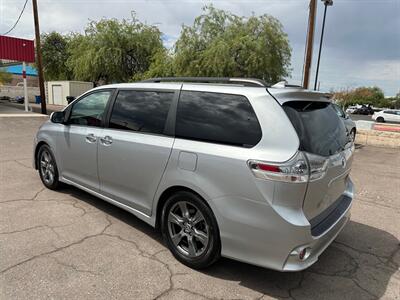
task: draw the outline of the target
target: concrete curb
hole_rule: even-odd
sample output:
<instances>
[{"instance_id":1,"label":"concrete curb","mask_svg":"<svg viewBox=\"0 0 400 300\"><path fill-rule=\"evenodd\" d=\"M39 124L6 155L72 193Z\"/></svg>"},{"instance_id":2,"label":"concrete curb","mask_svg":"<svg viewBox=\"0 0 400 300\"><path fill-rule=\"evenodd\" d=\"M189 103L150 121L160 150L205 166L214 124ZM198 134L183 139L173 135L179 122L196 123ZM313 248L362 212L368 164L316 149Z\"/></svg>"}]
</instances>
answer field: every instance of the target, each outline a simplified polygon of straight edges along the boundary
<instances>
[{"instance_id":1,"label":"concrete curb","mask_svg":"<svg viewBox=\"0 0 400 300\"><path fill-rule=\"evenodd\" d=\"M400 132L396 132L382 131L373 130L357 129L356 142L358 144L376 146L380 147L399 148L400 150Z\"/></svg>"}]
</instances>

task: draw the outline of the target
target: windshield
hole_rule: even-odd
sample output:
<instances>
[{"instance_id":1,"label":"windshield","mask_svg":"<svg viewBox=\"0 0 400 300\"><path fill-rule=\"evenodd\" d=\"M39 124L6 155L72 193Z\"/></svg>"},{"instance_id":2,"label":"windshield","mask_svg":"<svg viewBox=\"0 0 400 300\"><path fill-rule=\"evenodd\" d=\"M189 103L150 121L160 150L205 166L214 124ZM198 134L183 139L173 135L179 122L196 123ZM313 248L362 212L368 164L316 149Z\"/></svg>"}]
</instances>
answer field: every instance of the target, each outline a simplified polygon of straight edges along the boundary
<instances>
[{"instance_id":1,"label":"windshield","mask_svg":"<svg viewBox=\"0 0 400 300\"><path fill-rule=\"evenodd\" d=\"M292 101L284 103L283 107L285 111L292 123L300 139L300 150L323 156L330 156L343 150L350 141L344 124L338 115L332 104L328 102L298 101Z\"/></svg>"}]
</instances>

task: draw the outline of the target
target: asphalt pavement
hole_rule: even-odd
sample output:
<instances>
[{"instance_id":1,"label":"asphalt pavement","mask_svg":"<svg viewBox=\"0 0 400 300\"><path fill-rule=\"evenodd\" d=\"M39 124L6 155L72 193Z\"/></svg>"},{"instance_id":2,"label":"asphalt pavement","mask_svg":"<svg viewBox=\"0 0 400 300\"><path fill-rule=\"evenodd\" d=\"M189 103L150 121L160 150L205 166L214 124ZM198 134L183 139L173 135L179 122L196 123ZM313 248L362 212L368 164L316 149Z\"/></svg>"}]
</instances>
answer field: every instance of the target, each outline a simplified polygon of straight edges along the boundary
<instances>
[{"instance_id":1,"label":"asphalt pavement","mask_svg":"<svg viewBox=\"0 0 400 300\"><path fill-rule=\"evenodd\" d=\"M34 134L45 118L23 117L0 118L0 299L336 299L400 299L400 198L400 153L397 149L358 147L351 174L357 191L352 210L352 219L335 241L320 257L318 262L306 271L293 273L282 273L257 267L223 258L215 265L203 271L192 270L177 262L163 244L160 234L152 228L128 213L86 193L71 187L55 192L44 188L37 173L32 167L32 141Z\"/></svg>"},{"instance_id":2,"label":"asphalt pavement","mask_svg":"<svg viewBox=\"0 0 400 300\"><path fill-rule=\"evenodd\" d=\"M351 114L349 115L352 120L355 121L361 120L370 121L374 122L374 120L373 120L371 115L361 115L355 114Z\"/></svg>"}]
</instances>

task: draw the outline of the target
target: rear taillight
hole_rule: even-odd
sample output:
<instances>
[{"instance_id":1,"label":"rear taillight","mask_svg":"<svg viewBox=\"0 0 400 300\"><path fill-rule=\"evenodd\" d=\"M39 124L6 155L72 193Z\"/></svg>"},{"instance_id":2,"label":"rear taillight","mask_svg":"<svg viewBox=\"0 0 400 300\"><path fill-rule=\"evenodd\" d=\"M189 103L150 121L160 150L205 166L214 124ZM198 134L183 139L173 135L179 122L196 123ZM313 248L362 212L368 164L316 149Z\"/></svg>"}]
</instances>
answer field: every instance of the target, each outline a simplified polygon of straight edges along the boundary
<instances>
[{"instance_id":1,"label":"rear taillight","mask_svg":"<svg viewBox=\"0 0 400 300\"><path fill-rule=\"evenodd\" d=\"M308 153L299 152L291 159L284 163L273 163L256 160L249 160L248 165L252 172L257 178L278 181L298 183L302 183L319 179L325 175L327 169L328 161L326 158Z\"/></svg>"},{"instance_id":2,"label":"rear taillight","mask_svg":"<svg viewBox=\"0 0 400 300\"><path fill-rule=\"evenodd\" d=\"M306 160L302 152L298 152L295 157L288 161L287 162L278 164L255 160L249 160L248 164L253 174L258 178L279 181L299 183L300 182L307 182L309 172Z\"/></svg>"}]
</instances>

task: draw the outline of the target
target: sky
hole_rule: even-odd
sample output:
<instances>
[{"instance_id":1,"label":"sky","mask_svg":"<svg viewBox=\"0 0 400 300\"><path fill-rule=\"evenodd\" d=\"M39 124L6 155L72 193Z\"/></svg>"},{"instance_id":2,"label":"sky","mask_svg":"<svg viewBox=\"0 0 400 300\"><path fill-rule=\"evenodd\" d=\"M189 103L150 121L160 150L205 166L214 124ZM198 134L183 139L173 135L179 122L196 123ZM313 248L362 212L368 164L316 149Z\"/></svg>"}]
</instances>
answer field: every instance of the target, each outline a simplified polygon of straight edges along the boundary
<instances>
[{"instance_id":1,"label":"sky","mask_svg":"<svg viewBox=\"0 0 400 300\"><path fill-rule=\"evenodd\" d=\"M328 8L319 75L320 89L324 91L349 89L360 86L378 86L383 89L385 96L393 96L400 91L400 0L334 0L334 5ZM110 18L129 18L134 10L138 19L148 24L157 25L164 35L163 39L166 46L171 47L179 36L182 24L191 25L203 6L211 3L217 8L227 10L237 15L244 16L268 14L273 16L281 22L288 37L292 48L291 77L286 80L293 84L301 84L308 16L309 0L216 0L212 1L188 0L81 0L38 0L41 32L59 31L63 33L73 32L82 32L89 20L98 20L103 17ZM15 22L26 0L0 0L0 35L9 30ZM8 35L23 38L34 39L34 32L31 0L29 1L17 27ZM318 4L313 61L310 86L313 86L320 38L324 6L321 1L317 0Z\"/></svg>"}]
</instances>

